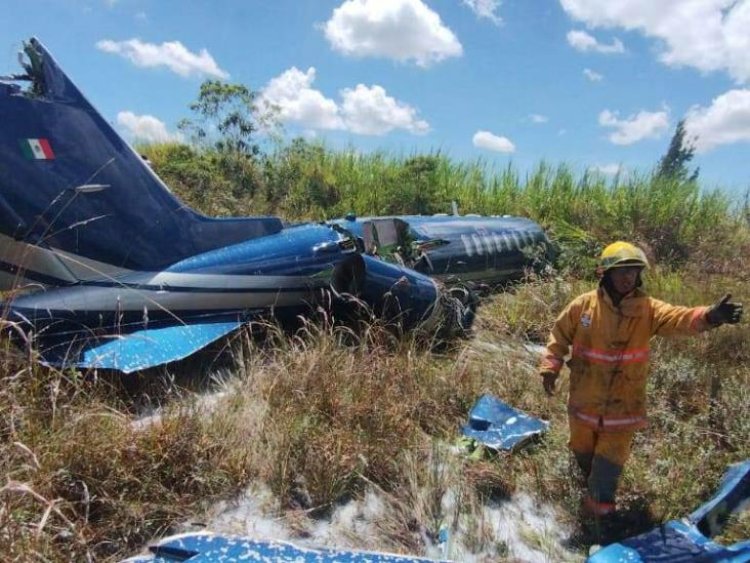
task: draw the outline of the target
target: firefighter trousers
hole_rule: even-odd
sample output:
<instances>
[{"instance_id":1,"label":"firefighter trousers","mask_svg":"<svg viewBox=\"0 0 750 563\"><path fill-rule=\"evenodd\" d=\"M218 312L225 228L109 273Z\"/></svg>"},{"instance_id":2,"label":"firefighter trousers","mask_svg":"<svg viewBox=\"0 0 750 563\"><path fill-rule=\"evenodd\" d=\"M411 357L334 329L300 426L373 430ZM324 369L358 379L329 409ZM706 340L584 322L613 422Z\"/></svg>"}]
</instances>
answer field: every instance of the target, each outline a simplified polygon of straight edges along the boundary
<instances>
[{"instance_id":1,"label":"firefighter trousers","mask_svg":"<svg viewBox=\"0 0 750 563\"><path fill-rule=\"evenodd\" d=\"M618 431L604 431L600 428L595 428L571 415L569 419L570 433L569 445L586 480L590 501L602 505L602 510L611 506L614 510L615 496L619 479L624 465L630 454L634 430Z\"/></svg>"}]
</instances>

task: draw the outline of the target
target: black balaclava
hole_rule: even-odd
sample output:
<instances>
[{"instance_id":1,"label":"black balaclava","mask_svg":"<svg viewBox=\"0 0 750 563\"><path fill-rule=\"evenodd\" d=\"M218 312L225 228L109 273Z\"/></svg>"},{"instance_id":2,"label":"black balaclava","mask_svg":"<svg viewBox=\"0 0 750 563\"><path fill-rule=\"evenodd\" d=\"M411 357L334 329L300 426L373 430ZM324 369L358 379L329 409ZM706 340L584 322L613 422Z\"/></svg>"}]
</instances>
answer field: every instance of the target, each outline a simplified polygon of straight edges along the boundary
<instances>
[{"instance_id":1,"label":"black balaclava","mask_svg":"<svg viewBox=\"0 0 750 563\"><path fill-rule=\"evenodd\" d=\"M614 288L611 278L612 267L604 272L599 285L604 288L616 306L619 306L620 303L625 296L618 293ZM643 268L641 268L636 279L635 288L639 288L643 285L642 278L642 274Z\"/></svg>"}]
</instances>

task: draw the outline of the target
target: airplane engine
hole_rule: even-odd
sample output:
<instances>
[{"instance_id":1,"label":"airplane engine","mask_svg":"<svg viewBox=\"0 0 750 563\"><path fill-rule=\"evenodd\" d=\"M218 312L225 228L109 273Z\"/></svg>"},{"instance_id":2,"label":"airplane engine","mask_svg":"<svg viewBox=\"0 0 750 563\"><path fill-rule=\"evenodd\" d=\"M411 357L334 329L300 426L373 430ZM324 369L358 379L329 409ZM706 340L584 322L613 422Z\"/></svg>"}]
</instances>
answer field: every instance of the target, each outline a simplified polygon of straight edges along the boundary
<instances>
[{"instance_id":1,"label":"airplane engine","mask_svg":"<svg viewBox=\"0 0 750 563\"><path fill-rule=\"evenodd\" d=\"M337 312L345 318L351 318L356 302L367 304L374 315L390 324L397 324L406 330L420 329L447 337L462 334L471 327L474 316L476 301L468 290L460 293L447 289L433 278L372 256L356 254L335 266L330 287L338 298Z\"/></svg>"}]
</instances>

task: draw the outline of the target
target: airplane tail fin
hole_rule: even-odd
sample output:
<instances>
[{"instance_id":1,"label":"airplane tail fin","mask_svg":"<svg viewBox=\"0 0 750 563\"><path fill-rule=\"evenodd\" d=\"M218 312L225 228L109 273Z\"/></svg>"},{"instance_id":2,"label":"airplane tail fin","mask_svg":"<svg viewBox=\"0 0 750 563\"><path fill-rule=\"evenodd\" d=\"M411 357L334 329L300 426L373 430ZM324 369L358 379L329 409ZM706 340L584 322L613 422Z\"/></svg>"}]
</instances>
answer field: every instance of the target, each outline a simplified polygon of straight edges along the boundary
<instances>
[{"instance_id":1,"label":"airplane tail fin","mask_svg":"<svg viewBox=\"0 0 750 563\"><path fill-rule=\"evenodd\" d=\"M7 286L22 269L24 279L48 285L59 285L95 276L98 270L158 270L189 256L245 240L278 232L282 229L281 221L274 217L219 219L208 218L187 207L174 196L144 161L117 133L85 98L38 40L32 38L24 46L26 60L23 64L25 74L0 78L0 251L0 285Z\"/></svg>"}]
</instances>

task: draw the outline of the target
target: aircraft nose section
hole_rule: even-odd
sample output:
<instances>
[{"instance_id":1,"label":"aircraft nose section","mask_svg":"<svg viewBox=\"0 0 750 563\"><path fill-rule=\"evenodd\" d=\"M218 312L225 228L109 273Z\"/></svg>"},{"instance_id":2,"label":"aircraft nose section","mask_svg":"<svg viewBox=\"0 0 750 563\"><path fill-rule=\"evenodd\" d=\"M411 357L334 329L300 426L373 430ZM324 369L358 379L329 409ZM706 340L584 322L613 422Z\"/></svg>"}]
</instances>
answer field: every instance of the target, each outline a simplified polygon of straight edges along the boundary
<instances>
[{"instance_id":1,"label":"aircraft nose section","mask_svg":"<svg viewBox=\"0 0 750 563\"><path fill-rule=\"evenodd\" d=\"M474 296L468 290L458 289L447 290L431 278L412 270L367 255L354 255L337 266L332 277L332 288L335 294L350 294L367 304L376 316L390 323L398 324L405 330L420 329L429 332L437 332L442 338L463 334L472 324L476 303Z\"/></svg>"}]
</instances>

